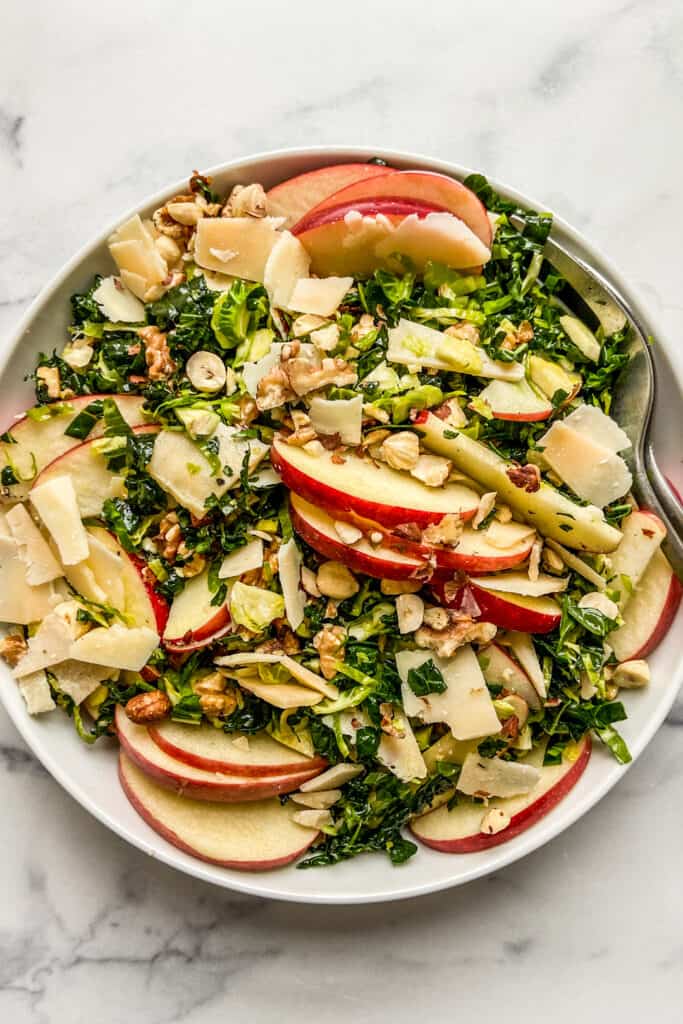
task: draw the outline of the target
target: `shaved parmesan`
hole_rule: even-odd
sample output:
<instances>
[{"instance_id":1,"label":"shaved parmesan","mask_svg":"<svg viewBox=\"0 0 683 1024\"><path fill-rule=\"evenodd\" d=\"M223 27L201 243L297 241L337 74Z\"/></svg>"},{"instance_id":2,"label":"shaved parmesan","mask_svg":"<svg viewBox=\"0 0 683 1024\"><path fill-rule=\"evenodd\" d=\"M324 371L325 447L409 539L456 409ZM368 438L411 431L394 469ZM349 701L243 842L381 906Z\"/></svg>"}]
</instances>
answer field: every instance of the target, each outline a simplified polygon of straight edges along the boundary
<instances>
[{"instance_id":1,"label":"shaved parmesan","mask_svg":"<svg viewBox=\"0 0 683 1024\"><path fill-rule=\"evenodd\" d=\"M630 490L632 483L632 476L623 459L613 451L574 429L564 421L556 421L538 441L538 447L542 448L544 460L551 468L574 492L577 496L601 508L620 498Z\"/></svg>"},{"instance_id":2,"label":"shaved parmesan","mask_svg":"<svg viewBox=\"0 0 683 1024\"><path fill-rule=\"evenodd\" d=\"M493 734L499 732L500 724L478 660L470 645L459 649L452 658L441 658L425 650L399 651L396 655L397 670L402 681L402 700L407 714L426 723L442 722L448 725L456 739L465 740ZM417 697L408 684L409 671L422 665L431 660L441 673L447 688L443 693L434 693Z\"/></svg>"},{"instance_id":3,"label":"shaved parmesan","mask_svg":"<svg viewBox=\"0 0 683 1024\"><path fill-rule=\"evenodd\" d=\"M280 361L283 343L275 342L265 356L255 362L248 362L244 364L242 371L242 375L247 392L253 397L256 397L259 382L277 366Z\"/></svg>"},{"instance_id":4,"label":"shaved parmesan","mask_svg":"<svg viewBox=\"0 0 683 1024\"><path fill-rule=\"evenodd\" d=\"M97 288L93 293L93 297L108 320L115 323L120 322L136 323L145 321L145 312L143 303L114 276L111 276L103 279Z\"/></svg>"},{"instance_id":5,"label":"shaved parmesan","mask_svg":"<svg viewBox=\"0 0 683 1024\"><path fill-rule=\"evenodd\" d=\"M314 691L308 687L294 683L263 683L258 676L250 677L240 676L239 683L240 687L247 690L273 706L284 709L316 705L323 699L323 695Z\"/></svg>"},{"instance_id":6,"label":"shaved parmesan","mask_svg":"<svg viewBox=\"0 0 683 1024\"><path fill-rule=\"evenodd\" d=\"M260 568L263 564L263 540L255 539L242 547L232 552L225 557L220 567L218 574L220 579L237 577L247 572Z\"/></svg>"},{"instance_id":7,"label":"shaved parmesan","mask_svg":"<svg viewBox=\"0 0 683 1024\"><path fill-rule=\"evenodd\" d=\"M536 532L534 528L520 523L513 522L501 523L494 518L482 533L482 539L498 550L506 550L534 537Z\"/></svg>"},{"instance_id":8,"label":"shaved parmesan","mask_svg":"<svg viewBox=\"0 0 683 1024\"><path fill-rule=\"evenodd\" d=\"M281 233L269 256L264 269L264 285L268 293L271 305L280 308L288 308L288 302L300 278L305 278L310 269L310 258L306 250L299 240L288 231Z\"/></svg>"},{"instance_id":9,"label":"shaved parmesan","mask_svg":"<svg viewBox=\"0 0 683 1024\"><path fill-rule=\"evenodd\" d=\"M309 415L313 426L317 433L327 435L339 434L341 442L348 445L359 445L361 441L361 435L363 398L361 394L353 398L333 401L318 397L313 398L309 411Z\"/></svg>"},{"instance_id":10,"label":"shaved parmesan","mask_svg":"<svg viewBox=\"0 0 683 1024\"><path fill-rule=\"evenodd\" d=\"M277 485L281 483L281 478L274 468L267 466L258 470L250 481L251 486L255 488L264 488Z\"/></svg>"},{"instance_id":11,"label":"shaved parmesan","mask_svg":"<svg viewBox=\"0 0 683 1024\"><path fill-rule=\"evenodd\" d=\"M152 234L143 223L140 217L136 214L116 230L109 239L110 252L121 273L121 280L134 295L144 300L148 289L162 282L168 274L167 264L156 248Z\"/></svg>"},{"instance_id":12,"label":"shaved parmesan","mask_svg":"<svg viewBox=\"0 0 683 1024\"><path fill-rule=\"evenodd\" d=\"M68 659L71 646L78 634L78 630L74 621L55 610L46 614L35 633L28 641L28 650L13 669L16 678L21 678L43 669L50 667Z\"/></svg>"},{"instance_id":13,"label":"shaved parmesan","mask_svg":"<svg viewBox=\"0 0 683 1024\"><path fill-rule=\"evenodd\" d=\"M476 753L469 753L465 758L456 786L459 791L469 795L483 795L501 797L510 797L530 792L537 784L541 777L538 769L530 765L511 761L504 761L499 758L485 758Z\"/></svg>"},{"instance_id":14,"label":"shaved parmesan","mask_svg":"<svg viewBox=\"0 0 683 1024\"><path fill-rule=\"evenodd\" d=\"M50 687L44 671L39 671L26 676L17 683L30 715L34 715L48 712L54 709L56 705L52 697Z\"/></svg>"},{"instance_id":15,"label":"shaved parmesan","mask_svg":"<svg viewBox=\"0 0 683 1024\"><path fill-rule=\"evenodd\" d=\"M600 445L616 453L631 447L631 441L616 421L595 406L583 404L574 409L563 421L564 424Z\"/></svg>"},{"instance_id":16,"label":"shaved parmesan","mask_svg":"<svg viewBox=\"0 0 683 1024\"><path fill-rule=\"evenodd\" d=\"M7 512L6 521L12 535L19 546L19 553L26 565L26 582L33 587L47 583L64 575L63 569L53 554L47 542L34 522L24 505L18 504Z\"/></svg>"},{"instance_id":17,"label":"shaved parmesan","mask_svg":"<svg viewBox=\"0 0 683 1024\"><path fill-rule=\"evenodd\" d=\"M231 275L262 283L264 279L266 263L276 243L280 237L271 218L231 217L203 218L197 225L194 255L195 261L200 267L222 273L228 270Z\"/></svg>"},{"instance_id":18,"label":"shaved parmesan","mask_svg":"<svg viewBox=\"0 0 683 1024\"><path fill-rule=\"evenodd\" d=\"M77 497L71 477L66 475L51 478L30 491L31 502L56 543L62 563L68 566L82 561L88 557L88 537L80 517Z\"/></svg>"},{"instance_id":19,"label":"shaved parmesan","mask_svg":"<svg viewBox=\"0 0 683 1024\"><path fill-rule=\"evenodd\" d=\"M285 603L286 615L291 628L296 631L303 621L306 598L304 593L300 586L300 577L302 562L302 556L293 538L281 545L278 552L278 572Z\"/></svg>"},{"instance_id":20,"label":"shaved parmesan","mask_svg":"<svg viewBox=\"0 0 683 1024\"><path fill-rule=\"evenodd\" d=\"M505 593L512 593L530 597L537 597L565 591L568 585L568 578L540 574L535 580L530 579L527 572L510 571L497 573L490 575L476 577L476 586Z\"/></svg>"},{"instance_id":21,"label":"shaved parmesan","mask_svg":"<svg viewBox=\"0 0 683 1024\"><path fill-rule=\"evenodd\" d=\"M377 752L377 759L402 781L408 782L417 779L424 779L427 774L427 769L416 739L407 717L403 715L396 709L398 719L402 730L402 735L398 736L382 735Z\"/></svg>"},{"instance_id":22,"label":"shaved parmesan","mask_svg":"<svg viewBox=\"0 0 683 1024\"><path fill-rule=\"evenodd\" d=\"M108 667L88 664L69 659L52 667L51 671L55 676L58 689L70 697L78 705L95 691L102 681L112 676L112 670Z\"/></svg>"},{"instance_id":23,"label":"shaved parmesan","mask_svg":"<svg viewBox=\"0 0 683 1024\"><path fill-rule=\"evenodd\" d=\"M340 763L328 769L314 778L302 783L300 789L302 793L326 792L341 786L364 771L364 766L347 763Z\"/></svg>"},{"instance_id":24,"label":"shaved parmesan","mask_svg":"<svg viewBox=\"0 0 683 1024\"><path fill-rule=\"evenodd\" d=\"M159 643L159 637L155 631L146 627L129 629L117 623L109 627L97 627L86 633L72 643L68 653L69 658L101 666L105 666L137 672L142 669Z\"/></svg>"},{"instance_id":25,"label":"shaved parmesan","mask_svg":"<svg viewBox=\"0 0 683 1024\"><path fill-rule=\"evenodd\" d=\"M353 284L353 277L306 278L302 275L295 285L290 295L288 308L295 312L328 317L334 314Z\"/></svg>"}]
</instances>

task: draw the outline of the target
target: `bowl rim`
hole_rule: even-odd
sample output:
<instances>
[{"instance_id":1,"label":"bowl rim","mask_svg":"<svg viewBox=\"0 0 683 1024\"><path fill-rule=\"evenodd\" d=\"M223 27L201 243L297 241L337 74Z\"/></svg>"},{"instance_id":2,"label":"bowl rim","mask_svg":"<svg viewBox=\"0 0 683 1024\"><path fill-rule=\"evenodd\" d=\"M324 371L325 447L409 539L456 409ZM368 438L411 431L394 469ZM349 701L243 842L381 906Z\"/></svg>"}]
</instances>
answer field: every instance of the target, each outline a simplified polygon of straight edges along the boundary
<instances>
[{"instance_id":1,"label":"bowl rim","mask_svg":"<svg viewBox=\"0 0 683 1024\"><path fill-rule=\"evenodd\" d=\"M369 895L363 892L314 893L285 891L257 872L215 876L220 869L195 858L186 864L178 850L167 842L158 850L134 834L86 793L76 778L63 768L51 751L48 740L35 740L23 704L11 700L0 686L0 698L10 718L31 751L62 788L96 819L135 848L188 875L238 892L288 902L329 905L377 903L416 897L458 886L506 867L546 844L589 811L616 785L643 751L665 719L675 699L683 674L682 661L644 724L629 744L632 760L628 766L616 766L571 805L562 804L513 841L490 849L488 858L454 877L405 885L402 872L387 864L395 884ZM463 165L418 153L379 146L331 145L292 147L263 151L214 165L203 173L211 176L236 173L255 164L310 158L312 164L365 162L376 156L397 164L417 166L451 175L461 180L473 171ZM86 241L37 294L0 350L0 372L5 372L32 323L69 275L80 267L123 221L185 189L186 177L144 198ZM608 257L557 214L553 214L553 227L570 240L575 251L580 251L589 264L598 265L629 299L633 308L659 340L679 391L683 393L683 374L680 365L668 358L666 334L650 310L644 311L639 294ZM546 205L494 177L485 175L494 188L522 205L539 210L547 209ZM12 675L5 666L1 666L3 674Z\"/></svg>"}]
</instances>

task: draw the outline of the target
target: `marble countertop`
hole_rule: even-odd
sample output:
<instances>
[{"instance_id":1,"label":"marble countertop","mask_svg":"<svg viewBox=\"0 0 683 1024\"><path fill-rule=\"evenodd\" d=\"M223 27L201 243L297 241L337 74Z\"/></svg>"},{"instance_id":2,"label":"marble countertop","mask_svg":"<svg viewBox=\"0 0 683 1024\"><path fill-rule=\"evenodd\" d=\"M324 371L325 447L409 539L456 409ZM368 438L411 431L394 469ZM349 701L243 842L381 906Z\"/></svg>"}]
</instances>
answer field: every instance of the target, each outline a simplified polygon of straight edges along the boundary
<instances>
[{"instance_id":1,"label":"marble countertop","mask_svg":"<svg viewBox=\"0 0 683 1024\"><path fill-rule=\"evenodd\" d=\"M7 0L0 48L0 327L5 335L43 284L82 243L141 197L192 170L251 152L290 145L374 144L424 152L479 168L543 199L616 259L675 341L680 337L680 278L683 74L683 10L677 0L582 0L560 7L543 1L415 4L400 0L348 0L341 6L310 1L252 0L251 4L120 0L117 4ZM317 1019L320 1023L410 1021L416 1012L568 1024L578 1019L679 1021L683 952L681 871L683 780L680 748L683 702L679 702L646 752L615 790L573 828L522 862L464 888L391 906L356 908L299 907L231 894L179 875L125 845L71 800L34 760L1 710L0 1019L12 1024L119 1024L126 1021L160 1024Z\"/></svg>"}]
</instances>

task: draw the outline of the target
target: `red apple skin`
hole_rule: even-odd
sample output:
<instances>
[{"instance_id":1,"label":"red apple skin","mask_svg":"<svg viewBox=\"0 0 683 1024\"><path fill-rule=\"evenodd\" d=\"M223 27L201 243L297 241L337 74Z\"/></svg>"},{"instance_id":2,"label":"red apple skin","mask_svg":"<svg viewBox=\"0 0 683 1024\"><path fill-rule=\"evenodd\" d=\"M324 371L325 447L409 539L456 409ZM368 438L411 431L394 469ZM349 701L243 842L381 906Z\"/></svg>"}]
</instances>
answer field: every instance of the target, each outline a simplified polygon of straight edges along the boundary
<instances>
[{"instance_id":1,"label":"red apple skin","mask_svg":"<svg viewBox=\"0 0 683 1024\"><path fill-rule=\"evenodd\" d=\"M441 207L461 219L489 249L492 241L492 230L485 206L473 192L461 183L445 175L433 172L409 170L374 177L353 183L321 201L317 207L319 211L333 205L373 199L390 198L422 201Z\"/></svg>"},{"instance_id":2,"label":"red apple skin","mask_svg":"<svg viewBox=\"0 0 683 1024\"><path fill-rule=\"evenodd\" d=\"M516 603L514 599L515 595L507 594L503 595L477 587L475 578L468 581L467 588L463 587L450 601L445 598L443 587L444 579L432 581L432 586L435 596L444 606L459 608L466 588L479 607L482 621L490 622L502 629L523 632L541 634L550 632L559 625L561 618L561 610L557 605L557 612L550 614Z\"/></svg>"},{"instance_id":3,"label":"red apple skin","mask_svg":"<svg viewBox=\"0 0 683 1024\"><path fill-rule=\"evenodd\" d=\"M62 405L67 404L79 412L83 410L87 405L96 400L111 399L115 401L119 399L127 399L138 398L138 396L126 394L106 393L100 394L90 394L76 397L66 400L62 400L52 403L48 403L48 408L51 404L56 405ZM23 415L16 419L12 418L9 422L5 421L5 425L0 428L0 432L12 431L28 419L27 415ZM73 441L73 447L81 443L78 438L69 438L68 440ZM141 405L144 399L139 398Z\"/></svg>"},{"instance_id":4,"label":"red apple skin","mask_svg":"<svg viewBox=\"0 0 683 1024\"><path fill-rule=\"evenodd\" d=\"M200 638L197 638L196 634L191 634L192 639L168 640L162 640L162 646L171 654L181 654L190 653L212 644L220 639L231 631L232 625L229 618L225 625L214 632Z\"/></svg>"},{"instance_id":5,"label":"red apple skin","mask_svg":"<svg viewBox=\"0 0 683 1024\"><path fill-rule=\"evenodd\" d=\"M412 565L394 562L387 558L355 549L349 545L326 535L317 530L313 525L298 512L294 504L290 504L292 524L295 531L315 550L326 558L341 562L354 571L363 573L374 578L400 580L410 579L426 567L425 561L417 558Z\"/></svg>"},{"instance_id":6,"label":"red apple skin","mask_svg":"<svg viewBox=\"0 0 683 1024\"><path fill-rule=\"evenodd\" d=\"M383 178L394 172L389 167L366 163L351 163L326 166L297 176L278 184L267 192L268 207L274 214L287 216L287 226L295 224L317 205L351 184L377 176Z\"/></svg>"},{"instance_id":7,"label":"red apple skin","mask_svg":"<svg viewBox=\"0 0 683 1024\"><path fill-rule=\"evenodd\" d=\"M667 595L660 616L654 629L645 643L625 660L633 660L645 658L657 648L668 632L676 615L683 596L683 586L677 576L672 572Z\"/></svg>"},{"instance_id":8,"label":"red apple skin","mask_svg":"<svg viewBox=\"0 0 683 1024\"><path fill-rule=\"evenodd\" d=\"M502 420L512 422L537 422L547 419L552 413L552 407L548 407L547 411L543 410L533 413L504 413L498 412L492 409L491 413L494 419ZM470 403L469 409L476 412L476 408Z\"/></svg>"},{"instance_id":9,"label":"red apple skin","mask_svg":"<svg viewBox=\"0 0 683 1024\"><path fill-rule=\"evenodd\" d=\"M152 815L144 804L138 797L126 778L123 758L119 756L118 771L119 781L128 800L139 815L154 831L171 844L183 852L201 861L222 867L254 872L269 870L287 865L291 863L308 850L319 834L312 831L311 836L300 849L292 852L286 856L269 860L257 861L220 860L208 857L202 854L185 842L174 832Z\"/></svg>"},{"instance_id":10,"label":"red apple skin","mask_svg":"<svg viewBox=\"0 0 683 1024\"><path fill-rule=\"evenodd\" d=\"M216 610L216 614L195 630L191 630L181 637L163 638L162 645L169 650L179 652L192 651L207 645L218 639L229 631L231 624L229 607L225 604Z\"/></svg>"},{"instance_id":11,"label":"red apple skin","mask_svg":"<svg viewBox=\"0 0 683 1024\"><path fill-rule=\"evenodd\" d=\"M121 749L144 773L159 785L179 795L185 795L193 799L214 802L244 802L263 799L294 791L304 782L320 774L320 769L315 767L287 775L275 775L254 777L225 775L222 780L219 776L202 782L186 778L183 774L183 762L178 761L177 771L168 770L155 763L143 754L128 737L126 727L128 723L123 707L118 706L115 715L115 726Z\"/></svg>"},{"instance_id":12,"label":"red apple skin","mask_svg":"<svg viewBox=\"0 0 683 1024\"><path fill-rule=\"evenodd\" d=\"M137 570L139 574L146 593L153 611L158 633L162 636L170 611L170 607L166 599L156 591L154 585L147 578L149 573L142 571L146 569L146 562L141 558L135 554L126 552L126 554Z\"/></svg>"},{"instance_id":13,"label":"red apple skin","mask_svg":"<svg viewBox=\"0 0 683 1024\"><path fill-rule=\"evenodd\" d=\"M590 759L592 746L590 736L586 735L583 748L579 756L553 788L511 818L510 824L500 832L492 835L479 833L459 839L436 840L431 838L426 839L411 829L418 839L426 846L444 853L472 853L488 849L506 842L520 834L551 811L575 785L585 770Z\"/></svg>"},{"instance_id":14,"label":"red apple skin","mask_svg":"<svg viewBox=\"0 0 683 1024\"><path fill-rule=\"evenodd\" d=\"M285 486L291 491L327 512L335 518L348 518L344 513L353 513L365 519L390 527L408 523L413 523L422 528L440 521L446 512L406 509L379 503L338 490L316 480L285 461L280 452L277 444L273 444L271 451L271 463L280 475ZM464 521L471 519L476 514L476 507L460 513Z\"/></svg>"},{"instance_id":15,"label":"red apple skin","mask_svg":"<svg viewBox=\"0 0 683 1024\"><path fill-rule=\"evenodd\" d=\"M165 753L183 763L208 771L255 778L282 775L291 775L308 770L322 772L329 763L317 754L305 764L301 762L284 763L280 765L245 765L244 763L208 758L196 754L170 741L157 726L153 725L148 727L149 736Z\"/></svg>"},{"instance_id":16,"label":"red apple skin","mask_svg":"<svg viewBox=\"0 0 683 1024\"><path fill-rule=\"evenodd\" d=\"M387 217L401 218L414 214L421 219L434 212L449 212L445 207L410 199L392 198L380 198L349 202L344 202L324 208L319 207L311 211L292 229L292 233L301 238L309 232L344 219L346 214L353 211L363 215L373 217L382 214Z\"/></svg>"}]
</instances>

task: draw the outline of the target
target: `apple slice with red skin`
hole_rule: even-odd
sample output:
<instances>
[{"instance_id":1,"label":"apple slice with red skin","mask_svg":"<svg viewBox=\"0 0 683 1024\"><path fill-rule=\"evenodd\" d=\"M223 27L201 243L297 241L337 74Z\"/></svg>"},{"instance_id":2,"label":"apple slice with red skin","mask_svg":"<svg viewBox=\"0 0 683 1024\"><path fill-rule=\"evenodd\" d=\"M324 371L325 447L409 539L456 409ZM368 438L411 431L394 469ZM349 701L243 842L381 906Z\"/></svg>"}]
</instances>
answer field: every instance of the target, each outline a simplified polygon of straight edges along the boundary
<instances>
[{"instance_id":1,"label":"apple slice with red skin","mask_svg":"<svg viewBox=\"0 0 683 1024\"><path fill-rule=\"evenodd\" d=\"M537 691L528 675L517 661L500 644L492 643L479 651L479 656L483 674L487 684L500 686L521 696L531 708L536 709L540 708L541 702Z\"/></svg>"},{"instance_id":2,"label":"apple slice with red skin","mask_svg":"<svg viewBox=\"0 0 683 1024\"><path fill-rule=\"evenodd\" d=\"M82 439L66 435L65 431L77 416L93 401L108 398L115 401L123 417L130 427L141 426L146 422L142 412L144 398L130 395L100 395L94 394L72 398L67 401L46 404L41 410L56 412L46 418L37 420L27 414L7 426L6 431L12 438L12 442L0 442L0 463L17 466L29 482L11 485L9 496L13 501L25 498L36 475L62 454L82 443ZM94 426L90 437L102 436L104 424L101 419Z\"/></svg>"},{"instance_id":3,"label":"apple slice with red skin","mask_svg":"<svg viewBox=\"0 0 683 1024\"><path fill-rule=\"evenodd\" d=\"M322 772L327 766L327 761L318 755L312 758L283 746L264 732L248 736L248 749L238 748L230 736L208 724L186 725L168 719L148 727L149 735L156 745L172 758L206 771L257 777L295 774L301 771L318 769Z\"/></svg>"},{"instance_id":4,"label":"apple slice with red skin","mask_svg":"<svg viewBox=\"0 0 683 1024\"><path fill-rule=\"evenodd\" d=\"M180 593L174 598L162 637L162 643L169 651L188 652L210 644L228 631L230 627L230 615L227 600L220 605L212 605L214 594L208 586L208 569L204 572L190 579Z\"/></svg>"},{"instance_id":5,"label":"apple slice with red skin","mask_svg":"<svg viewBox=\"0 0 683 1024\"><path fill-rule=\"evenodd\" d=\"M407 474L350 453L345 454L343 463L334 462L330 452L313 455L276 437L271 448L271 462L290 490L338 518L342 518L344 512L350 512L388 527L413 522L422 528L439 521L448 513L457 513L464 519L473 518L479 503L479 496L475 491L460 484L451 484L438 488L428 487Z\"/></svg>"},{"instance_id":6,"label":"apple slice with red skin","mask_svg":"<svg viewBox=\"0 0 683 1024\"><path fill-rule=\"evenodd\" d=\"M434 207L446 210L464 222L486 247L491 248L492 230L485 206L473 192L459 181L435 172L408 170L379 175L355 182L321 201L311 214L319 212L332 206L374 199L407 199L429 204Z\"/></svg>"},{"instance_id":7,"label":"apple slice with red skin","mask_svg":"<svg viewBox=\"0 0 683 1024\"><path fill-rule=\"evenodd\" d=\"M101 516L104 502L109 498L121 496L114 487L115 474L107 468L106 457L97 453L93 446L99 438L92 438L67 450L52 461L40 472L33 482L32 489L41 485L57 476L67 475L71 477L76 493L78 506L82 518L96 518ZM158 433L160 426L148 424L131 428L135 434Z\"/></svg>"},{"instance_id":8,"label":"apple slice with red skin","mask_svg":"<svg viewBox=\"0 0 683 1024\"><path fill-rule=\"evenodd\" d=\"M286 218L284 227L289 228L300 220L311 210L330 197L351 184L379 177L384 178L394 173L390 167L367 163L348 163L327 166L293 177L271 188L266 194L268 214L272 216L282 216Z\"/></svg>"},{"instance_id":9,"label":"apple slice with red skin","mask_svg":"<svg viewBox=\"0 0 683 1024\"><path fill-rule=\"evenodd\" d=\"M268 775L248 776L241 774L204 770L173 758L158 746L151 737L147 728L133 723L128 718L123 707L118 705L115 714L115 725L120 744L126 754L139 768L159 785L174 792L199 800L222 802L236 802L262 799L298 789L301 783L317 776L322 770L319 766L305 767L288 774L276 773Z\"/></svg>"},{"instance_id":10,"label":"apple slice with red skin","mask_svg":"<svg viewBox=\"0 0 683 1024\"><path fill-rule=\"evenodd\" d=\"M195 858L220 866L249 871L269 870L289 864L306 851L318 835L318 831L300 826L292 819L297 807L272 798L242 804L210 803L192 800L162 788L146 775L125 753L121 752L119 759L119 779L126 796L135 810L152 829L177 848Z\"/></svg>"},{"instance_id":11,"label":"apple slice with red skin","mask_svg":"<svg viewBox=\"0 0 683 1024\"><path fill-rule=\"evenodd\" d=\"M542 776L531 792L515 797L489 799L487 806L462 799L451 811L444 805L412 821L410 827L414 835L426 846L444 853L470 853L485 850L508 841L520 834L546 815L566 796L581 777L589 762L592 748L590 736L586 734L578 745L577 756L572 760L563 760L561 764L542 766L543 747L532 751L523 763L536 765ZM501 809L511 820L505 828L493 835L480 831L482 820L491 809Z\"/></svg>"},{"instance_id":12,"label":"apple slice with red skin","mask_svg":"<svg viewBox=\"0 0 683 1024\"><path fill-rule=\"evenodd\" d=\"M380 267L399 273L403 268L402 258L408 258L420 273L432 259L455 269L470 269L486 263L490 257L490 251L464 223L445 209L415 200L380 198L335 206L316 212L312 211L292 231L310 254L312 271L321 276L338 275L342 276L367 277Z\"/></svg>"},{"instance_id":13,"label":"apple slice with red skin","mask_svg":"<svg viewBox=\"0 0 683 1024\"><path fill-rule=\"evenodd\" d=\"M524 379L515 382L499 380L492 380L478 396L478 401L484 401L490 410L492 418L515 422L534 422L547 419L553 412L552 404L546 397L541 395ZM469 408L477 409L471 403Z\"/></svg>"},{"instance_id":14,"label":"apple slice with red skin","mask_svg":"<svg viewBox=\"0 0 683 1024\"><path fill-rule=\"evenodd\" d=\"M363 573L374 578L404 580L416 577L427 568L427 562L421 558L412 558L394 549L381 545L374 547L364 537L352 545L342 541L334 527L334 520L329 514L292 494L290 504L292 527L313 549L326 558L341 562L354 571Z\"/></svg>"},{"instance_id":15,"label":"apple slice with red skin","mask_svg":"<svg viewBox=\"0 0 683 1024\"><path fill-rule=\"evenodd\" d=\"M636 589L622 613L624 624L608 635L607 641L619 661L624 661L645 658L658 646L668 631L677 613L683 593L683 588L662 551L657 549L652 557Z\"/></svg>"},{"instance_id":16,"label":"apple slice with red skin","mask_svg":"<svg viewBox=\"0 0 683 1024\"><path fill-rule=\"evenodd\" d=\"M503 629L529 633L548 633L559 625L561 618L561 608L551 597L532 597L486 589L478 587L476 578L470 578L466 586L462 587L452 598L447 598L444 591L444 580L433 581L432 588L439 602L445 606L459 609L467 594L480 609L480 619L494 624Z\"/></svg>"}]
</instances>

